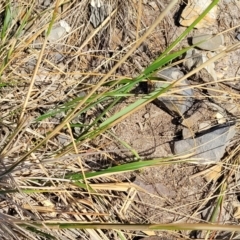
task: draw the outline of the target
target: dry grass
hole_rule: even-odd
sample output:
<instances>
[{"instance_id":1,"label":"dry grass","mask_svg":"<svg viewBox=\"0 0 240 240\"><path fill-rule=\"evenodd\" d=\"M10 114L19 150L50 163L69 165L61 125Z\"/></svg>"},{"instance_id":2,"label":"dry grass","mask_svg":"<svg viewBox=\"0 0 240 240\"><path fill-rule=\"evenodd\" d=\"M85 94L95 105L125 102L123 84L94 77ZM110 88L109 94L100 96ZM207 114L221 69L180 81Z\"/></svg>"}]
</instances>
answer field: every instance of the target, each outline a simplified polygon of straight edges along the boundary
<instances>
[{"instance_id":1,"label":"dry grass","mask_svg":"<svg viewBox=\"0 0 240 240\"><path fill-rule=\"evenodd\" d=\"M90 97L97 100L109 91L111 80L131 79L136 76L168 46L175 38L176 31L170 14L165 15L166 4L155 0L157 9L138 1L105 0L106 4L109 8L109 15L101 25L94 29L89 20L89 1L50 1L49 5L40 1L22 2L1 1L0 18L3 26L7 26L1 35L0 90L1 111L0 122L0 157L2 168L0 175L1 192L0 205L0 239L134 239L134 237L154 234L154 227L128 227L127 223L153 223L150 218L145 218L143 209L157 209L170 215L176 214L178 221L197 223L201 221L199 214L211 198L221 205L223 197L233 190L226 189L226 184L234 173L238 171L238 158L239 148L234 148L222 164L223 180L218 184L213 185L205 199L193 198L178 205L161 206L148 204L141 202L141 192L159 201L165 199L154 194L150 194L129 180L129 175L119 176L108 174L92 176L86 174L93 171L119 165L126 160L118 158L124 151L138 159L138 153L122 140L111 134L100 132L95 139L96 124L110 116L112 111L101 114L112 103L108 101L91 105ZM48 41L48 34L60 20L65 20L71 27L71 31L55 42ZM184 224L174 228L182 230L169 234L167 239L184 238L188 233ZM59 106L63 106L64 110L40 121L35 120ZM115 141L122 143L121 152L107 150ZM117 223L112 226L85 226L80 223ZM206 193L207 182L199 191L198 197ZM238 93L232 92L232 98L238 102ZM70 111L66 102L75 101ZM223 51L211 61L225 55L227 51ZM179 7L174 1L172 13ZM219 231L217 226L206 230ZM133 92L129 101L136 98ZM179 166L181 161L172 161ZM121 83L117 81L111 88ZM184 77L193 75L193 71ZM205 84L197 86L203 89ZM206 228L202 225L197 230ZM211 238L216 233L210 232ZM6 18L7 12L11 18ZM193 212L185 211L190 208ZM231 231L237 229L233 226ZM165 164L169 163L166 158ZM163 219L164 223L169 221Z\"/></svg>"},{"instance_id":2,"label":"dry grass","mask_svg":"<svg viewBox=\"0 0 240 240\"><path fill-rule=\"evenodd\" d=\"M130 201L122 192L126 192L130 189L134 190L136 186L129 186L128 182L116 186L117 180L105 178L100 181L92 181L92 185L85 179L79 186L64 177L68 172L84 172L92 169L86 160L89 153L90 158L108 159L111 154L100 151L102 144L96 148L87 143L80 147L74 146L75 155L67 155L62 158L53 158L56 153L75 138L69 125L58 132L57 136L49 140L34 151L20 163L20 159L46 137L64 118L65 113L59 114L53 118L38 123L34 120L43 113L90 90L99 80L107 74L106 79L110 76L109 71L135 43L135 38L132 34L135 30L136 16L140 25L137 4L118 1L107 1L111 13L104 23L95 30L89 22L89 1L76 1L72 3L65 1L52 2L49 6L34 1L32 2L10 3L11 11L16 8L16 15L12 15L13 18L2 41L1 54L3 60L1 70L1 160L4 171L18 162L9 174L1 177L2 190L1 207L1 218L4 222L1 226L1 239L35 239L52 237L58 239L109 239L110 235L114 239L118 239L121 233L117 231L87 230L80 231L75 229L57 230L48 229L47 225L42 233L31 227L30 221L54 221L71 222L75 221L90 222L115 222L122 218L122 212L127 211ZM54 10L59 13L54 17L54 21L65 20L71 27L71 32L63 38L54 43L48 42L44 33L48 28ZM27 8L29 12L29 17L19 36L16 36L15 22L20 22L27 13ZM132 63L129 61L124 64L126 73L130 76L136 73ZM76 122L85 120L86 125L95 112L87 112L86 119L77 119ZM20 227L14 222L18 219L28 224L29 228ZM125 69L120 67L118 75L112 75L113 79L126 77L120 72ZM6 11L5 4L2 4L2 19ZM126 39L122 42L123 35Z\"/></svg>"}]
</instances>

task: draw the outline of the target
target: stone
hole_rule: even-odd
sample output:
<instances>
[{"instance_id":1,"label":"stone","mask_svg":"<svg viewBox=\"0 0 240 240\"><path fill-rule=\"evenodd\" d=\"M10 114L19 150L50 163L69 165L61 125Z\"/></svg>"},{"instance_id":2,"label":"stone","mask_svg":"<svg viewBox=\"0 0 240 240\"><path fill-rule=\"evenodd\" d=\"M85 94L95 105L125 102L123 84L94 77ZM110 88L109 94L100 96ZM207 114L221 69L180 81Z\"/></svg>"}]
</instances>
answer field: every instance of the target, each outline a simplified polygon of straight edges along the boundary
<instances>
[{"instance_id":1,"label":"stone","mask_svg":"<svg viewBox=\"0 0 240 240\"><path fill-rule=\"evenodd\" d=\"M174 154L193 154L189 158L191 163L200 164L206 164L215 163L219 162L225 153L225 149L235 134L235 125L223 124L206 131L206 133L202 132L198 134L195 138L190 138L182 140L176 141L175 140L173 148Z\"/></svg>"},{"instance_id":2,"label":"stone","mask_svg":"<svg viewBox=\"0 0 240 240\"><path fill-rule=\"evenodd\" d=\"M222 113L218 112L217 112L215 116L219 124L222 124L226 122L226 119Z\"/></svg>"},{"instance_id":3,"label":"stone","mask_svg":"<svg viewBox=\"0 0 240 240\"><path fill-rule=\"evenodd\" d=\"M240 41L240 33L237 33L236 38L236 39Z\"/></svg>"},{"instance_id":4,"label":"stone","mask_svg":"<svg viewBox=\"0 0 240 240\"><path fill-rule=\"evenodd\" d=\"M240 111L238 105L237 105L234 103L226 103L225 105L224 103L224 108L230 113L233 115L238 115Z\"/></svg>"},{"instance_id":5,"label":"stone","mask_svg":"<svg viewBox=\"0 0 240 240\"><path fill-rule=\"evenodd\" d=\"M216 51L216 50L221 48L224 44L224 40L223 35L215 35L215 36L211 34L203 34L205 35L201 35L192 37L192 44L195 45L197 44L196 48L197 47L204 50L212 51Z\"/></svg>"},{"instance_id":6,"label":"stone","mask_svg":"<svg viewBox=\"0 0 240 240\"><path fill-rule=\"evenodd\" d=\"M70 32L71 28L68 24L68 23L63 20L61 20L58 24L53 27L48 37L48 40L51 42L55 42L61 38L69 32Z\"/></svg>"},{"instance_id":7,"label":"stone","mask_svg":"<svg viewBox=\"0 0 240 240\"><path fill-rule=\"evenodd\" d=\"M181 116L192 106L193 100L192 98L193 94L193 90L189 88L190 89L187 88L188 84L186 80L183 80L175 85L171 90L180 89L180 91L176 94L175 95L171 94L170 96L168 95L162 97L158 97L157 100L161 101L168 112L175 115ZM158 77L165 80L169 82L172 82L181 78L185 75L178 68L172 67L167 69L166 69L157 73L157 77ZM155 85L156 88L160 88L165 86L166 84L162 82L157 82ZM185 88L182 91L181 88Z\"/></svg>"},{"instance_id":8,"label":"stone","mask_svg":"<svg viewBox=\"0 0 240 240\"><path fill-rule=\"evenodd\" d=\"M55 61L56 62L60 62L64 59L64 55L59 52L54 52L53 54L53 58ZM65 65L64 67L66 67Z\"/></svg>"},{"instance_id":9,"label":"stone","mask_svg":"<svg viewBox=\"0 0 240 240\"><path fill-rule=\"evenodd\" d=\"M158 7L155 1L152 1L148 3L154 10L158 10Z\"/></svg>"},{"instance_id":10,"label":"stone","mask_svg":"<svg viewBox=\"0 0 240 240\"><path fill-rule=\"evenodd\" d=\"M56 137L58 141L58 143L62 146L67 146L71 140L70 140L69 136L68 136L64 134L60 134Z\"/></svg>"},{"instance_id":11,"label":"stone","mask_svg":"<svg viewBox=\"0 0 240 240\"><path fill-rule=\"evenodd\" d=\"M185 139L191 137L193 137L195 134L192 129L190 129L186 127L185 126L182 130L182 135L184 140Z\"/></svg>"},{"instance_id":12,"label":"stone","mask_svg":"<svg viewBox=\"0 0 240 240\"><path fill-rule=\"evenodd\" d=\"M49 7L51 3L51 1L49 0L44 0L43 3L44 7Z\"/></svg>"},{"instance_id":13,"label":"stone","mask_svg":"<svg viewBox=\"0 0 240 240\"><path fill-rule=\"evenodd\" d=\"M198 127L199 131L199 132L205 130L209 129L210 127L211 129L211 121L207 121L199 123Z\"/></svg>"},{"instance_id":14,"label":"stone","mask_svg":"<svg viewBox=\"0 0 240 240\"><path fill-rule=\"evenodd\" d=\"M216 72L216 75L218 79L222 79L224 77L224 73Z\"/></svg>"},{"instance_id":15,"label":"stone","mask_svg":"<svg viewBox=\"0 0 240 240\"><path fill-rule=\"evenodd\" d=\"M203 63L207 61L206 55L205 57L199 50L195 49L190 49L186 52L185 61L184 60L183 64L187 69L189 71L196 67L200 66Z\"/></svg>"},{"instance_id":16,"label":"stone","mask_svg":"<svg viewBox=\"0 0 240 240\"><path fill-rule=\"evenodd\" d=\"M68 23L64 20L60 20L59 24L60 24L61 27L65 28L65 29L68 34L71 30L71 28Z\"/></svg>"},{"instance_id":17,"label":"stone","mask_svg":"<svg viewBox=\"0 0 240 240\"><path fill-rule=\"evenodd\" d=\"M183 64L186 68L189 71L200 66L202 64L215 55L213 53L209 53L211 54L205 52L201 53L199 50L195 49L189 49L186 54L184 63ZM205 69L211 77L212 77L214 81L217 81L217 75L215 71L215 65L214 63L210 63L201 70L200 71L204 70ZM205 82L209 82L210 81L206 79L208 78L203 78L204 83Z\"/></svg>"},{"instance_id":18,"label":"stone","mask_svg":"<svg viewBox=\"0 0 240 240\"><path fill-rule=\"evenodd\" d=\"M206 8L206 7L210 5L212 1L210 0L200 0L202 1L194 0L189 0L187 5L184 9L181 15L180 22L181 25L186 27L191 25L199 16ZM195 27L198 28L208 28L216 25L217 23L217 6L216 6L212 8L206 15Z\"/></svg>"}]
</instances>

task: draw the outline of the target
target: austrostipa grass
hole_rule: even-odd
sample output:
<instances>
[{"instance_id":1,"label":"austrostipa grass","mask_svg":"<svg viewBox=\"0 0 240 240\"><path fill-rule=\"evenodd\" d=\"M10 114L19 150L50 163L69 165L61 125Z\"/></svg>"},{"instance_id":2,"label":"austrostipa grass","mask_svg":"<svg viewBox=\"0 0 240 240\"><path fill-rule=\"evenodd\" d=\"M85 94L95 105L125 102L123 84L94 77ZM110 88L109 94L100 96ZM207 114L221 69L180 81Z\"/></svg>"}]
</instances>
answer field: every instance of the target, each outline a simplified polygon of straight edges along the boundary
<instances>
[{"instance_id":1,"label":"austrostipa grass","mask_svg":"<svg viewBox=\"0 0 240 240\"><path fill-rule=\"evenodd\" d=\"M1 3L2 10L1 45L0 85L2 106L0 120L1 136L0 145L1 149L0 156L2 167L0 175L1 190L0 233L2 239L133 239L135 235L140 235L158 230L169 230L180 238L189 230L208 230L207 236L213 238L219 230L233 232L239 230L236 225L211 224L218 221L217 211L221 208L228 178L231 174L231 169L220 187L210 197L217 203L208 224L200 221L197 216L185 215L179 211L185 223L169 224L130 224L131 220L127 219L127 213L131 206L139 221L146 222L134 207L134 202L139 202L134 197L144 190L135 184L121 181L122 174L153 166L186 163L192 156L172 156L159 159L146 159L110 129L161 95L167 96L175 92L174 85L199 71L205 64L193 70L177 81L148 93L134 93L135 89L149 78L154 79L154 73L160 69L170 65L192 47L186 47L176 50L178 46L218 1L213 1L192 25L185 30L164 49L160 49L162 53L140 71L135 71L132 61L139 47L150 38L155 29L166 17L178 2L173 1L156 16L154 21L142 30L141 25L143 15L140 11L143 6L133 1L107 1L109 6L109 15L99 27L94 30L89 22L89 1L53 1L42 3L36 1L24 2L5 1ZM112 139L116 140L127 153L134 157L134 161L129 162L116 158L117 152L105 150L103 145ZM50 40L50 35L58 29L60 20L68 22L71 27L71 32L55 41ZM223 50L205 63L206 65L221 58L240 45L236 44ZM112 41L114 35L120 47L109 53L106 47ZM126 38L125 45L122 46L114 31L125 31ZM122 21L129 21L132 30L136 29L136 34L120 28ZM172 209L159 206L154 207L170 214L184 206L176 206ZM114 110L122 100L126 101L125 107L118 111ZM105 167L96 160L100 158L107 159ZM197 203L185 203L195 210ZM205 199L197 201L199 205L207 203ZM205 88L203 84L198 88ZM126 18L132 15L131 20ZM195 222L190 224L187 220ZM236 156L236 151L232 157Z\"/></svg>"}]
</instances>

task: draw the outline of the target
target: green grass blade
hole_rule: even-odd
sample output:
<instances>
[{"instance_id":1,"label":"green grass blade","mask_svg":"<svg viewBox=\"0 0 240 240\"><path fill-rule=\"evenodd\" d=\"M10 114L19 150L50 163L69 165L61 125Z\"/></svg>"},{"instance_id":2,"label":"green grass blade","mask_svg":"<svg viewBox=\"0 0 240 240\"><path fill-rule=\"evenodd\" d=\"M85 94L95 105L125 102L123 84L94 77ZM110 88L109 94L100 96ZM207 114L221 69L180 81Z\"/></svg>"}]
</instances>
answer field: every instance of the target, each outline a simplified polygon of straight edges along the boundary
<instances>
[{"instance_id":1,"label":"green grass blade","mask_svg":"<svg viewBox=\"0 0 240 240\"><path fill-rule=\"evenodd\" d=\"M95 172L85 173L86 178L101 177L105 175L108 175L117 174L125 172L138 170L143 168L152 166L161 165L172 164L180 161L178 160L172 160L172 158L168 157L170 158L163 158L150 160L144 161L138 161L124 164L117 166L112 167L98 172ZM73 173L75 174L70 174L66 175L67 180L68 179L77 180L81 180L83 179L83 175L78 173Z\"/></svg>"},{"instance_id":2,"label":"green grass blade","mask_svg":"<svg viewBox=\"0 0 240 240\"><path fill-rule=\"evenodd\" d=\"M194 28L207 14L212 8L218 4L219 0L213 0L211 4L207 7L191 25L187 28L186 29L170 46L166 49L156 61L163 58L167 55L168 55L171 50L176 46L178 45L180 41L184 39Z\"/></svg>"},{"instance_id":3,"label":"green grass blade","mask_svg":"<svg viewBox=\"0 0 240 240\"><path fill-rule=\"evenodd\" d=\"M6 36L7 35L7 31L10 27L12 15L11 17L11 14L10 1L7 1L5 9L5 12L4 21L1 33L1 38L2 42L3 40Z\"/></svg>"},{"instance_id":4,"label":"green grass blade","mask_svg":"<svg viewBox=\"0 0 240 240\"><path fill-rule=\"evenodd\" d=\"M125 224L103 223L92 223L72 222L68 223L57 221L55 222L41 222L43 223L35 222L30 222L31 226L33 226L44 229L46 226L51 229L74 229L72 228L79 229L107 229L128 230L151 231L149 230L161 231L172 230L170 231L192 230L207 230L224 231L235 232L235 231L239 232L240 228L238 225L222 224L195 223L172 223L166 224L168 223L162 224ZM17 225L23 227L29 227L28 223L16 222Z\"/></svg>"},{"instance_id":5,"label":"green grass blade","mask_svg":"<svg viewBox=\"0 0 240 240\"><path fill-rule=\"evenodd\" d=\"M47 37L49 36L52 29L54 23L56 19L58 14L58 10L60 3L60 2L61 1L57 0L55 4L55 7L53 12L51 21L50 22L46 33L46 37Z\"/></svg>"},{"instance_id":6,"label":"green grass blade","mask_svg":"<svg viewBox=\"0 0 240 240\"><path fill-rule=\"evenodd\" d=\"M41 236L45 238L46 239L56 239L55 237L49 234L39 230L35 227L33 226L27 226L26 229L38 235L39 236Z\"/></svg>"},{"instance_id":7,"label":"green grass blade","mask_svg":"<svg viewBox=\"0 0 240 240\"><path fill-rule=\"evenodd\" d=\"M227 189L227 184L224 182L221 186L220 191L220 195L217 197L216 204L213 208L213 211L210 217L209 222L213 223L218 221L218 215L221 209L222 203L223 205L223 200L225 195L226 187ZM211 231L208 231L206 235L206 239L208 239L208 237L211 233Z\"/></svg>"},{"instance_id":8,"label":"green grass blade","mask_svg":"<svg viewBox=\"0 0 240 240\"><path fill-rule=\"evenodd\" d=\"M127 240L127 238L125 238L124 234L121 232L117 230L116 231L120 240Z\"/></svg>"},{"instance_id":9,"label":"green grass blade","mask_svg":"<svg viewBox=\"0 0 240 240\"><path fill-rule=\"evenodd\" d=\"M194 46L189 46L191 47L188 47L178 51L171 54L169 54L165 57L163 58L159 58L155 61L148 67L143 71L144 77L148 77L149 75L150 74L163 67L168 63L181 56L190 49L194 48L192 47Z\"/></svg>"},{"instance_id":10,"label":"green grass blade","mask_svg":"<svg viewBox=\"0 0 240 240\"><path fill-rule=\"evenodd\" d=\"M36 119L34 120L37 122L43 121L43 120L54 116L59 113L63 112L67 112L67 111L72 109L85 97L78 97L54 109L47 112L48 113L43 114ZM102 98L98 99L98 101L94 102L91 100L93 99L97 96L95 95L94 95L86 101L90 104L89 105L85 107L80 111L79 112L79 116L82 112L83 113L102 102L111 100L111 97L115 98L124 97L134 96L134 94L126 93L121 93L114 90L115 91L104 94ZM118 101L120 100L119 98Z\"/></svg>"},{"instance_id":11,"label":"green grass blade","mask_svg":"<svg viewBox=\"0 0 240 240\"><path fill-rule=\"evenodd\" d=\"M18 38L19 38L22 33L24 28L28 22L29 19L32 13L33 3L32 5L27 11L27 13L26 13L21 21L21 23L17 30L15 35L17 39Z\"/></svg>"},{"instance_id":12,"label":"green grass blade","mask_svg":"<svg viewBox=\"0 0 240 240\"><path fill-rule=\"evenodd\" d=\"M115 121L124 116L130 112L138 107L148 103L149 102L150 102L160 95L168 90L171 86L170 84L166 84L166 86L162 86L161 88L157 88L156 90L149 94L145 95L132 104L126 107L107 119L99 125L99 127L95 130L88 132L82 134L76 141L77 142L82 141L86 139L92 139L97 136L101 133L108 129ZM70 143L64 150L64 151L72 145Z\"/></svg>"},{"instance_id":13,"label":"green grass blade","mask_svg":"<svg viewBox=\"0 0 240 240\"><path fill-rule=\"evenodd\" d=\"M156 88L154 91L142 97L132 104L126 107L114 115L108 118L107 120L100 124L100 128L104 128L109 126L111 124L116 120L130 112L140 106L149 102L150 102L168 90L170 90L169 89L171 85L169 84L168 83L166 87L164 87Z\"/></svg>"}]
</instances>

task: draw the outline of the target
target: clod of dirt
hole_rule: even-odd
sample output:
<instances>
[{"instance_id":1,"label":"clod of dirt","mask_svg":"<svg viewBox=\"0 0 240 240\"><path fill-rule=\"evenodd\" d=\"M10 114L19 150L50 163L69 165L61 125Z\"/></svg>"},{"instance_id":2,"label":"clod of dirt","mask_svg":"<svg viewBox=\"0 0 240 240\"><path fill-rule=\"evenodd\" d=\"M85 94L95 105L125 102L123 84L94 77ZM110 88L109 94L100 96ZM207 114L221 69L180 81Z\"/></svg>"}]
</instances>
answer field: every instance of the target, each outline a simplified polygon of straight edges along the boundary
<instances>
[{"instance_id":1,"label":"clod of dirt","mask_svg":"<svg viewBox=\"0 0 240 240\"><path fill-rule=\"evenodd\" d=\"M189 0L187 5L183 11L181 16L180 23L183 26L190 26L199 16L205 10L206 6L210 5L212 1L210 0L204 0L200 1L196 0L191 0L190 2ZM208 13L196 26L196 28L204 28L211 27L215 25L217 25L217 6L216 6L212 8Z\"/></svg>"},{"instance_id":2,"label":"clod of dirt","mask_svg":"<svg viewBox=\"0 0 240 240\"><path fill-rule=\"evenodd\" d=\"M211 34L202 34L204 35L194 36L192 39L192 43L193 45L198 44L197 47L203 50L214 51L215 51L220 48L224 45L224 40L223 35L218 35L214 36ZM205 42L202 42L203 41Z\"/></svg>"},{"instance_id":3,"label":"clod of dirt","mask_svg":"<svg viewBox=\"0 0 240 240\"><path fill-rule=\"evenodd\" d=\"M175 141L174 146L174 154L192 154L191 157L192 160L190 162L198 164L204 164L215 163L221 160L225 152L225 149L235 134L235 125L229 126L223 124L210 130L207 130L207 133L201 133L195 138L190 138L178 141Z\"/></svg>"},{"instance_id":4,"label":"clod of dirt","mask_svg":"<svg viewBox=\"0 0 240 240\"><path fill-rule=\"evenodd\" d=\"M164 106L169 112L179 116L182 116L192 105L192 99L193 93L192 89L185 89L188 85L187 81L183 80L175 85L177 89L181 89L179 91L176 95L168 95L165 97L159 97L158 100L162 102ZM157 73L157 76L169 82L172 82L181 78L185 75L177 68L171 67L171 68L166 69ZM166 87L167 85L162 82L159 82L155 84L156 88ZM171 90L175 90L175 89L171 89ZM183 90L181 90L182 87Z\"/></svg>"}]
</instances>

